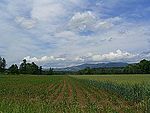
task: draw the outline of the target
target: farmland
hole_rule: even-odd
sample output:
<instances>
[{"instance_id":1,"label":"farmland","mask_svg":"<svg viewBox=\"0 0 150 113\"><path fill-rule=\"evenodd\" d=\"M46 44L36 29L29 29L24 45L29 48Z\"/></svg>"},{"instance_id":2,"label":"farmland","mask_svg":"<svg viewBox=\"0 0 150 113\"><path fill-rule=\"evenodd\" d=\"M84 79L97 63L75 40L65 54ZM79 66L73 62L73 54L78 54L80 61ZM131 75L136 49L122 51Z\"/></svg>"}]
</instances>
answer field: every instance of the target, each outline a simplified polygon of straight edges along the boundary
<instances>
[{"instance_id":1,"label":"farmland","mask_svg":"<svg viewBox=\"0 0 150 113\"><path fill-rule=\"evenodd\" d=\"M150 103L149 99L150 95L150 84L148 83L150 80L150 75L120 75L116 76L112 75L96 76L28 76L24 76L20 75L16 76L6 76L0 75L0 113L149 113L149 108Z\"/></svg>"}]
</instances>

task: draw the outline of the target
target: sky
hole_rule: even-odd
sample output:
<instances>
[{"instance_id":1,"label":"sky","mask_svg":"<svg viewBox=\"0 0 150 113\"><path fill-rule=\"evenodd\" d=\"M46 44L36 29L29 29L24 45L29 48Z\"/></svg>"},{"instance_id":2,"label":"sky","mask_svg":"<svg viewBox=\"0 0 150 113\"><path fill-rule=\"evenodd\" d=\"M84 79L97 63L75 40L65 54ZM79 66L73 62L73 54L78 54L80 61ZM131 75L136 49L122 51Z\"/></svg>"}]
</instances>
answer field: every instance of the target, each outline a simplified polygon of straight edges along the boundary
<instances>
[{"instance_id":1,"label":"sky","mask_svg":"<svg viewBox=\"0 0 150 113\"><path fill-rule=\"evenodd\" d=\"M38 65L54 67L65 67L77 65L85 63L115 62L137 62L143 59L150 59L150 0L0 0L0 56L6 58L8 67L9 66L14 63L19 64L24 58L29 62L34 62L38 64Z\"/></svg>"}]
</instances>

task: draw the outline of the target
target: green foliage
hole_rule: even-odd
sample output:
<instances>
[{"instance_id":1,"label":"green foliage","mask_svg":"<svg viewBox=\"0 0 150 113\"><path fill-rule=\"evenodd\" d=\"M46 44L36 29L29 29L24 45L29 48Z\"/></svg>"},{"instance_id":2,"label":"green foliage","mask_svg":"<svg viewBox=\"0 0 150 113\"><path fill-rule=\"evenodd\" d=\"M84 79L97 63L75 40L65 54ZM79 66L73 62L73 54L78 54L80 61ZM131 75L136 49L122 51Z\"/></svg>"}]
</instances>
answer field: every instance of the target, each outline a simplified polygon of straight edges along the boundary
<instances>
[{"instance_id":1,"label":"green foliage","mask_svg":"<svg viewBox=\"0 0 150 113\"><path fill-rule=\"evenodd\" d=\"M25 58L21 64L20 65L18 70L18 66L15 64L14 64L10 67L8 68L7 72L10 74L26 74L39 75L37 74L42 75L40 74L49 75L53 75L54 73L54 72L53 68L51 68L48 70L44 70L43 72L42 67L41 65L40 67L33 62L32 63L28 63Z\"/></svg>"},{"instance_id":2,"label":"green foliage","mask_svg":"<svg viewBox=\"0 0 150 113\"><path fill-rule=\"evenodd\" d=\"M11 74L19 74L19 70L17 65L15 64L13 64L10 68L9 66L8 72Z\"/></svg>"},{"instance_id":3,"label":"green foliage","mask_svg":"<svg viewBox=\"0 0 150 113\"><path fill-rule=\"evenodd\" d=\"M101 81L101 82L93 80L83 79L76 79L79 80L81 82L86 86L93 86L99 90L104 90L108 92L113 95L114 94L119 96L117 97L121 97L130 102L133 104L138 104L138 109L139 107L142 111L142 113L149 113L150 111L150 84L143 83L139 84L140 83L132 84L132 85L128 83L123 83L119 84L114 82L106 81ZM117 99L112 100L114 101Z\"/></svg>"},{"instance_id":4,"label":"green foliage","mask_svg":"<svg viewBox=\"0 0 150 113\"><path fill-rule=\"evenodd\" d=\"M150 72L150 61L143 59L145 60L141 60L140 63L128 65L128 66L124 68L124 73L138 74L149 74Z\"/></svg>"},{"instance_id":5,"label":"green foliage","mask_svg":"<svg viewBox=\"0 0 150 113\"><path fill-rule=\"evenodd\" d=\"M30 63L27 63L26 58L25 60L24 58L23 63L21 63L19 70L21 75L22 74L42 74L42 66L38 67L34 62Z\"/></svg>"},{"instance_id":6,"label":"green foliage","mask_svg":"<svg viewBox=\"0 0 150 113\"><path fill-rule=\"evenodd\" d=\"M25 58L23 61L23 64L22 62L19 69L20 73L25 74L27 74L27 69L26 68L27 62Z\"/></svg>"},{"instance_id":7,"label":"green foliage","mask_svg":"<svg viewBox=\"0 0 150 113\"><path fill-rule=\"evenodd\" d=\"M54 75L55 74L56 76L56 73L55 73L53 68L51 68L43 70L42 74L45 75Z\"/></svg>"},{"instance_id":8,"label":"green foliage","mask_svg":"<svg viewBox=\"0 0 150 113\"><path fill-rule=\"evenodd\" d=\"M115 67L117 68L87 68L83 70L78 71L77 74L86 75L90 75L93 74L91 75L98 74L123 74L124 73L123 70L125 68L119 68Z\"/></svg>"},{"instance_id":9,"label":"green foliage","mask_svg":"<svg viewBox=\"0 0 150 113\"><path fill-rule=\"evenodd\" d=\"M48 71L48 75L53 75L54 73L54 69L52 68L51 67Z\"/></svg>"},{"instance_id":10,"label":"green foliage","mask_svg":"<svg viewBox=\"0 0 150 113\"><path fill-rule=\"evenodd\" d=\"M39 66L34 63L35 62L29 63L27 63L26 59L25 58L19 67L19 73L18 70L18 66L15 64L12 65L8 70L9 73L16 74L20 73L21 74L31 74L36 75L34 74L53 75L73 75L77 74L82 75L86 75L103 74L149 74L150 72L150 61L146 60L145 59L140 61L139 63L133 64L129 64L129 65L125 67L121 67L105 68L90 68L88 67L84 69L77 72L65 71L54 71L54 69L53 68L49 68L49 70L44 70L43 72L42 67L43 66L37 67ZM6 66L6 61L5 59L0 57L0 72L5 72L3 71L7 72L5 68Z\"/></svg>"},{"instance_id":11,"label":"green foliage","mask_svg":"<svg viewBox=\"0 0 150 113\"><path fill-rule=\"evenodd\" d=\"M5 59L0 57L0 72L4 72L6 67L6 60Z\"/></svg>"},{"instance_id":12,"label":"green foliage","mask_svg":"<svg viewBox=\"0 0 150 113\"><path fill-rule=\"evenodd\" d=\"M78 71L77 73L82 75L87 74L85 75L96 74L150 74L150 61L143 59L145 60L141 60L139 63L133 64L129 64L128 66L124 67L107 68L94 68L90 69L92 68L88 68Z\"/></svg>"}]
</instances>

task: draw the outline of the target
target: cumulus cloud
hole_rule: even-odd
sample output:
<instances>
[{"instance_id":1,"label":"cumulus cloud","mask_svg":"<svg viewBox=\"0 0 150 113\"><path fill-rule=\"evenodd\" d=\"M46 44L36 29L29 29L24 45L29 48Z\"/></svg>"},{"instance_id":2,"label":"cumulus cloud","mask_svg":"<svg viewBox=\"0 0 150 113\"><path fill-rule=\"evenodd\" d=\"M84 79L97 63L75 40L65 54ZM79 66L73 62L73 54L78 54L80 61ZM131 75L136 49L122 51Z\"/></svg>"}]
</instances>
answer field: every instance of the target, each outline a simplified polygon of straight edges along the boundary
<instances>
[{"instance_id":1,"label":"cumulus cloud","mask_svg":"<svg viewBox=\"0 0 150 113\"><path fill-rule=\"evenodd\" d=\"M44 65L49 64L46 66L55 66L59 64L57 64L54 65L54 63L60 63L64 65L64 63L66 67L73 65L77 65L83 63L90 62L90 63L94 62L93 63L97 62L97 63L101 62L116 61L125 60L129 60L134 58L138 56L138 55L127 52L124 52L120 50L115 51L117 52L112 52L104 54L99 54L89 53L85 56L86 55L82 56L75 56L71 58L65 57L61 58L61 57L48 56L44 56L40 58L27 56L28 57L23 58L25 59L29 62L36 62L37 64ZM60 64L59 65L60 67Z\"/></svg>"},{"instance_id":2,"label":"cumulus cloud","mask_svg":"<svg viewBox=\"0 0 150 113\"><path fill-rule=\"evenodd\" d=\"M75 61L84 62L86 60L84 58L77 56L75 59Z\"/></svg>"},{"instance_id":3,"label":"cumulus cloud","mask_svg":"<svg viewBox=\"0 0 150 113\"><path fill-rule=\"evenodd\" d=\"M137 55L132 54L128 52L123 52L120 50L115 51L117 52L111 52L107 54L104 54L100 55L102 54L94 55L92 56L92 60L95 61L114 61L128 59L133 58Z\"/></svg>"},{"instance_id":4,"label":"cumulus cloud","mask_svg":"<svg viewBox=\"0 0 150 113\"><path fill-rule=\"evenodd\" d=\"M81 12L76 13L71 19L69 23L69 25L70 29L82 31L86 29L90 29L93 25L94 23L95 25L96 19L96 18L92 12L90 11L86 11L88 12L79 13Z\"/></svg>"},{"instance_id":5,"label":"cumulus cloud","mask_svg":"<svg viewBox=\"0 0 150 113\"><path fill-rule=\"evenodd\" d=\"M58 57L50 56L44 56L40 58L27 56L28 57L24 57L24 59L25 59L29 62L35 62L39 64L40 63L44 63L54 61L65 61L67 59Z\"/></svg>"},{"instance_id":6,"label":"cumulus cloud","mask_svg":"<svg viewBox=\"0 0 150 113\"><path fill-rule=\"evenodd\" d=\"M123 0L103 0L99 1L81 0L27 0L23 1L17 0L12 1L8 0L4 2L0 2L0 32L1 36L0 41L0 52L8 61L8 65L13 63L17 63L21 60L26 56L37 56L35 57L28 57L29 60L39 62L44 62L48 61L53 62L53 66L62 66L72 65L84 62L97 61L95 62L107 60L124 59L126 62L129 56L135 55L144 51L148 51L150 46L150 42L149 33L150 35L149 26L150 22L149 15L149 6L142 1L137 0L131 1ZM117 49L123 50L120 52L116 52ZM130 15L140 15L138 16L132 16ZM67 59L63 62L63 58ZM128 56L127 54L125 51L128 51ZM50 53L53 56L49 56ZM140 57L136 59L142 59ZM111 54L108 52L112 51ZM140 4L140 6L136 4ZM88 53L92 53L88 55Z\"/></svg>"},{"instance_id":7,"label":"cumulus cloud","mask_svg":"<svg viewBox=\"0 0 150 113\"><path fill-rule=\"evenodd\" d=\"M114 27L116 25L120 24L122 22L122 18L120 17L112 17L114 18L109 18L104 20L100 20L96 23L95 28L98 29L108 29Z\"/></svg>"},{"instance_id":8,"label":"cumulus cloud","mask_svg":"<svg viewBox=\"0 0 150 113\"><path fill-rule=\"evenodd\" d=\"M137 58L144 59L150 60L150 51L145 51L141 53L140 53L138 57L136 58L139 59Z\"/></svg>"},{"instance_id":9,"label":"cumulus cloud","mask_svg":"<svg viewBox=\"0 0 150 113\"><path fill-rule=\"evenodd\" d=\"M103 29L105 30L111 28L116 25L120 24L122 22L122 18L120 17L114 17L106 19L102 19L98 17L91 11L87 11L85 12L78 12L74 14L74 15L69 22L68 27L69 25L69 29L71 29L71 30L80 32L84 31L88 31L99 32L99 30L103 30Z\"/></svg>"}]
</instances>

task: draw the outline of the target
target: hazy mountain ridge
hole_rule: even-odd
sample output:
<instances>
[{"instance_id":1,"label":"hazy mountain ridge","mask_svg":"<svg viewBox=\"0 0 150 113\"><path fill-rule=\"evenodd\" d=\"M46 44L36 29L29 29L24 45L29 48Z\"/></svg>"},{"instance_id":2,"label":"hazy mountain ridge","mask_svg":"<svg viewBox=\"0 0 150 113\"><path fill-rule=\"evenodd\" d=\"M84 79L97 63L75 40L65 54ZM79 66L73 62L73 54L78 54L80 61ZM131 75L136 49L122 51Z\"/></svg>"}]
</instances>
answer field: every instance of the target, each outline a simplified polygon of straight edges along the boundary
<instances>
[{"instance_id":1,"label":"hazy mountain ridge","mask_svg":"<svg viewBox=\"0 0 150 113\"><path fill-rule=\"evenodd\" d=\"M91 64L83 64L75 66L63 68L54 68L55 71L77 71L87 68L87 67L92 68L106 68L119 67L124 67L128 65L128 63L120 62L108 62L110 63L105 63Z\"/></svg>"}]
</instances>

